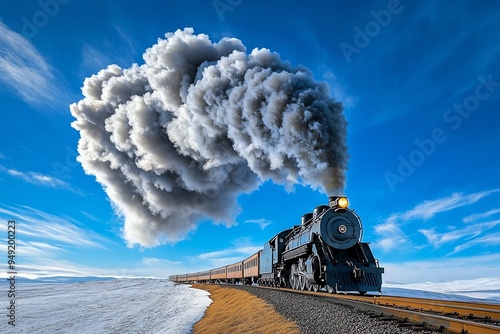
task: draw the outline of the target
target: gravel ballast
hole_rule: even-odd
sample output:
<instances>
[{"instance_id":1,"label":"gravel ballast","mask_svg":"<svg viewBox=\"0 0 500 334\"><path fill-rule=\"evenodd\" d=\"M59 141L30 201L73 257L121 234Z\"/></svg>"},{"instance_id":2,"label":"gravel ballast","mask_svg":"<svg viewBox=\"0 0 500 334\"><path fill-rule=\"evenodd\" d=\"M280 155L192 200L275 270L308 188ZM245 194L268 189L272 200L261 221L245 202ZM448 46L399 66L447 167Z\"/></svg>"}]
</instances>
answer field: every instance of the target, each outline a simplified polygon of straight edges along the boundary
<instances>
[{"instance_id":1,"label":"gravel ballast","mask_svg":"<svg viewBox=\"0 0 500 334\"><path fill-rule=\"evenodd\" d=\"M264 300L274 306L275 310L286 318L295 322L298 326L302 334L321 334L344 333L348 334L357 333L363 334L370 333L379 333L383 334L396 333L416 333L415 329L404 327L400 327L394 322L382 321L372 317L346 305L336 304L328 299L309 295L299 294L284 290L274 290L248 286L232 286L233 288L242 289ZM435 333L432 331L424 330L417 333Z\"/></svg>"}]
</instances>

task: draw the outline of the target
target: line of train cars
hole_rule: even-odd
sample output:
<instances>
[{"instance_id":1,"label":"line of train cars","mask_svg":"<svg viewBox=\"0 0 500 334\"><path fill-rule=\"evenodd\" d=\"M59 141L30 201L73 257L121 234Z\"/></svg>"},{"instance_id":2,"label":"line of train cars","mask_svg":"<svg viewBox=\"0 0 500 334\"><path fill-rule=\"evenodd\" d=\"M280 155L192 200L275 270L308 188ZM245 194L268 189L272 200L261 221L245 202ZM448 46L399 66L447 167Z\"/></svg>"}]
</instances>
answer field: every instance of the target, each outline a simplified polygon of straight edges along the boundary
<instances>
[{"instance_id":1,"label":"line of train cars","mask_svg":"<svg viewBox=\"0 0 500 334\"><path fill-rule=\"evenodd\" d=\"M368 243L361 242L362 232L362 224L360 218L353 210L348 207L348 198L340 196L330 196L328 205L317 206L312 213L303 214L300 225L280 232L263 245L263 249L244 260L233 264L201 272L169 276L169 280L179 283L195 283L258 284L268 286L286 287L303 290L307 289L317 291L324 287L329 293L336 293L340 291L357 291L361 294L371 291L381 291L383 269L373 255Z\"/></svg>"}]
</instances>

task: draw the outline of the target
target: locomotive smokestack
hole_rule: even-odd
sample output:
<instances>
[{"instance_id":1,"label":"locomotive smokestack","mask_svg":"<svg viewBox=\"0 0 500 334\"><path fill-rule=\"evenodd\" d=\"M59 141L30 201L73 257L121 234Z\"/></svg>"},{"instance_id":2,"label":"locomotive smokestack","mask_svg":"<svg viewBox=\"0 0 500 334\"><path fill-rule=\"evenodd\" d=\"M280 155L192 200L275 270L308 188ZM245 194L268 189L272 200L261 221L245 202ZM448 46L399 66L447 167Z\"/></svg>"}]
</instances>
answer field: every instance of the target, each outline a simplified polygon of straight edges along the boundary
<instances>
[{"instance_id":1,"label":"locomotive smokestack","mask_svg":"<svg viewBox=\"0 0 500 334\"><path fill-rule=\"evenodd\" d=\"M182 239L203 217L231 225L238 213L237 197L242 193L252 191L267 179L290 188L295 184L308 185L328 193L343 190L348 156L345 142L346 124L341 104L331 98L326 84L315 81L310 70L281 61L280 56L266 49L255 49L248 54L241 40L227 37L214 44L205 34L195 35L191 27L167 35L144 53L144 64L125 69L112 65L85 80L82 91L85 98L69 107L76 120L71 124L80 134L78 157L86 173L94 175L112 201L117 212L125 218L124 237L129 245L153 246Z\"/></svg>"},{"instance_id":2,"label":"locomotive smokestack","mask_svg":"<svg viewBox=\"0 0 500 334\"><path fill-rule=\"evenodd\" d=\"M341 196L328 196L329 200L328 205L331 207L335 206L337 199Z\"/></svg>"},{"instance_id":3,"label":"locomotive smokestack","mask_svg":"<svg viewBox=\"0 0 500 334\"><path fill-rule=\"evenodd\" d=\"M349 203L347 197L343 196L329 196L329 202L328 206L332 208L347 208L347 207Z\"/></svg>"}]
</instances>

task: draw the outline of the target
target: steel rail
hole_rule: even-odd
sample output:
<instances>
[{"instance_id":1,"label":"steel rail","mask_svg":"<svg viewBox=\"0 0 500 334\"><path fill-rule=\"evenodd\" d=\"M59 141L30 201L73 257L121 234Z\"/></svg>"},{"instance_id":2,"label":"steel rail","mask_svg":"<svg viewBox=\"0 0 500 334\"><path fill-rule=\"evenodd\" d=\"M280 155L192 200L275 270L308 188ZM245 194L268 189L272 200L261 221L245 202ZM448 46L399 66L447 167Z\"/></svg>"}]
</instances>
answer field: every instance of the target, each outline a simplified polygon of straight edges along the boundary
<instances>
[{"instance_id":1,"label":"steel rail","mask_svg":"<svg viewBox=\"0 0 500 334\"><path fill-rule=\"evenodd\" d=\"M496 334L500 333L500 327L459 319L408 310L385 306L353 300L346 299L328 298L329 301L349 305L363 311L386 318L393 318L398 320L403 323L414 323L425 328L462 334L466 333L471 334Z\"/></svg>"},{"instance_id":2,"label":"steel rail","mask_svg":"<svg viewBox=\"0 0 500 334\"><path fill-rule=\"evenodd\" d=\"M441 313L445 315L465 317L484 320L492 322L500 322L500 305L496 304L479 303L455 301L417 298L408 297L386 296L366 296L344 295L339 294L334 297L340 298L368 302L375 304L398 307L437 313Z\"/></svg>"},{"instance_id":3,"label":"steel rail","mask_svg":"<svg viewBox=\"0 0 500 334\"><path fill-rule=\"evenodd\" d=\"M462 317L466 317L487 320L494 322L500 322L500 305L482 303L460 302L452 302L448 301L427 299L390 297L391 296L384 296L382 297L375 297L375 302L380 305L384 304L389 306L392 304L404 307L411 307L411 308L434 312L438 312L447 315L456 315Z\"/></svg>"}]
</instances>

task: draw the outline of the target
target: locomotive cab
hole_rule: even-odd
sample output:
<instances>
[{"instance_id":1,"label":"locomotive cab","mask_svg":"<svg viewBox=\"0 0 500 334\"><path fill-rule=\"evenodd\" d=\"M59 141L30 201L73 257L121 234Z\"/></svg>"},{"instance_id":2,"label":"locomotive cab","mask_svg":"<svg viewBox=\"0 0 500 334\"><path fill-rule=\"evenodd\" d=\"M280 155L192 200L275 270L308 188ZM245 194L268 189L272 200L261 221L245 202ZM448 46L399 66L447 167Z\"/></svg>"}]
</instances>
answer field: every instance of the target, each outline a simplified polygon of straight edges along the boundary
<instances>
[{"instance_id":1,"label":"locomotive cab","mask_svg":"<svg viewBox=\"0 0 500 334\"><path fill-rule=\"evenodd\" d=\"M283 269L281 265L282 261L282 256L285 246L286 237L293 229L288 229L281 232L265 243L260 255L260 281L263 285L276 286L280 285L281 277L283 274Z\"/></svg>"}]
</instances>

